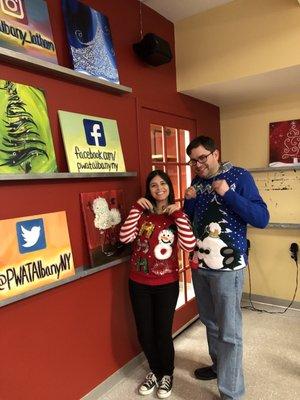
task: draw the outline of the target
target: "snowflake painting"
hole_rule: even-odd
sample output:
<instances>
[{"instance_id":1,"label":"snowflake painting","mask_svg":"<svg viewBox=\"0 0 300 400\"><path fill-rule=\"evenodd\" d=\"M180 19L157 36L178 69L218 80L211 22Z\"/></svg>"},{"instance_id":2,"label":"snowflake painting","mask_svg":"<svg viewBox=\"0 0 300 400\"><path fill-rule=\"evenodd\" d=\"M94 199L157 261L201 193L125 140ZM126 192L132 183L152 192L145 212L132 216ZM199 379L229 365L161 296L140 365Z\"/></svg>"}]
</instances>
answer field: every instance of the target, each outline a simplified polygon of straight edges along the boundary
<instances>
[{"instance_id":1,"label":"snowflake painting","mask_svg":"<svg viewBox=\"0 0 300 400\"><path fill-rule=\"evenodd\" d=\"M274 122L270 123L269 135L270 143L270 166L298 165L300 165L300 119L296 120Z\"/></svg>"},{"instance_id":2,"label":"snowflake painting","mask_svg":"<svg viewBox=\"0 0 300 400\"><path fill-rule=\"evenodd\" d=\"M45 98L43 92L39 89L33 87L4 80L0 80L0 173L41 173L56 172L57 168Z\"/></svg>"},{"instance_id":3,"label":"snowflake painting","mask_svg":"<svg viewBox=\"0 0 300 400\"><path fill-rule=\"evenodd\" d=\"M123 244L119 241L119 233L121 225L125 218L124 199L124 195L122 190L111 190L107 191L85 193L81 193L81 200L85 224L87 238L91 262L92 267L100 266L107 263L123 257L129 255L130 247Z\"/></svg>"},{"instance_id":4,"label":"snowflake painting","mask_svg":"<svg viewBox=\"0 0 300 400\"><path fill-rule=\"evenodd\" d=\"M73 61L74 69L79 72L94 76L115 83L119 84L119 79L114 50L108 18L100 12L76 0L63 0L63 11L69 45Z\"/></svg>"}]
</instances>

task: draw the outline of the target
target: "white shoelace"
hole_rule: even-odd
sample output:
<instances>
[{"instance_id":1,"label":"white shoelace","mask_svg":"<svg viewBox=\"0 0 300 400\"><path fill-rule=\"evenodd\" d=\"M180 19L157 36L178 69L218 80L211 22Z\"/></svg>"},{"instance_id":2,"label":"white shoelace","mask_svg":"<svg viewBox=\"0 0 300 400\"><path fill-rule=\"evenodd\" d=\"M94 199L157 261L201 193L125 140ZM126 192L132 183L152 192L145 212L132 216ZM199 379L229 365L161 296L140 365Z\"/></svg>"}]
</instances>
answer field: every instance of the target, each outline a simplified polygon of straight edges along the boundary
<instances>
[{"instance_id":1,"label":"white shoelace","mask_svg":"<svg viewBox=\"0 0 300 400\"><path fill-rule=\"evenodd\" d=\"M160 385L159 389L162 390L169 391L171 389L172 385L172 381L171 376L166 375L166 376L163 377L160 383Z\"/></svg>"},{"instance_id":2,"label":"white shoelace","mask_svg":"<svg viewBox=\"0 0 300 400\"><path fill-rule=\"evenodd\" d=\"M144 382L143 382L142 386L146 387L148 389L152 386L153 386L154 383L157 384L157 380L155 376L151 371L146 377Z\"/></svg>"}]
</instances>

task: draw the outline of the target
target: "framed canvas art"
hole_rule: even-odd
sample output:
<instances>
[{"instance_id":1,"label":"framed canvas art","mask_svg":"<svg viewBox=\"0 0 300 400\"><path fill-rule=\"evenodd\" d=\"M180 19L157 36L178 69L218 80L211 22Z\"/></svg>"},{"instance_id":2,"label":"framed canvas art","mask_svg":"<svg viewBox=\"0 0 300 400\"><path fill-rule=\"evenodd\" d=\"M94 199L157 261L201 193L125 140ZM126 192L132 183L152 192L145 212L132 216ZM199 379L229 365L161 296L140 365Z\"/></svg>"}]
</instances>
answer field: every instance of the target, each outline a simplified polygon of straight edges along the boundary
<instances>
[{"instance_id":1,"label":"framed canvas art","mask_svg":"<svg viewBox=\"0 0 300 400\"><path fill-rule=\"evenodd\" d=\"M48 173L57 171L57 167L46 103L45 97L43 91L37 88L4 80L0 80L0 173Z\"/></svg>"},{"instance_id":2,"label":"framed canvas art","mask_svg":"<svg viewBox=\"0 0 300 400\"><path fill-rule=\"evenodd\" d=\"M119 240L119 234L122 223L125 219L124 194L122 190L105 191L85 193L81 193L81 201L85 224L86 234L92 267L99 266L109 262L123 257L129 255L130 251L130 246L122 244Z\"/></svg>"},{"instance_id":3,"label":"framed canvas art","mask_svg":"<svg viewBox=\"0 0 300 400\"><path fill-rule=\"evenodd\" d=\"M269 123L269 134L270 154L269 165L272 166L297 165L300 165L300 119L295 120L283 121Z\"/></svg>"},{"instance_id":4,"label":"framed canvas art","mask_svg":"<svg viewBox=\"0 0 300 400\"><path fill-rule=\"evenodd\" d=\"M46 0L0 0L0 46L18 52L57 64L57 60L56 51L51 28Z\"/></svg>"},{"instance_id":5,"label":"framed canvas art","mask_svg":"<svg viewBox=\"0 0 300 400\"><path fill-rule=\"evenodd\" d=\"M109 119L85 115L63 111L58 111L61 128L67 159L69 170L71 172L87 173L104 172L126 172L119 135L117 121Z\"/></svg>"},{"instance_id":6,"label":"framed canvas art","mask_svg":"<svg viewBox=\"0 0 300 400\"><path fill-rule=\"evenodd\" d=\"M97 77L115 83L119 83L119 79L114 48L112 40L109 22L107 17L100 12L84 4L77 0L63 0L63 11L67 34L68 41L73 62L73 66L76 71Z\"/></svg>"},{"instance_id":7,"label":"framed canvas art","mask_svg":"<svg viewBox=\"0 0 300 400\"><path fill-rule=\"evenodd\" d=\"M6 299L68 277L75 274L67 224L66 213L62 211L57 212L3 220L0 220L0 235L1 239L0 254L0 300Z\"/></svg>"}]
</instances>

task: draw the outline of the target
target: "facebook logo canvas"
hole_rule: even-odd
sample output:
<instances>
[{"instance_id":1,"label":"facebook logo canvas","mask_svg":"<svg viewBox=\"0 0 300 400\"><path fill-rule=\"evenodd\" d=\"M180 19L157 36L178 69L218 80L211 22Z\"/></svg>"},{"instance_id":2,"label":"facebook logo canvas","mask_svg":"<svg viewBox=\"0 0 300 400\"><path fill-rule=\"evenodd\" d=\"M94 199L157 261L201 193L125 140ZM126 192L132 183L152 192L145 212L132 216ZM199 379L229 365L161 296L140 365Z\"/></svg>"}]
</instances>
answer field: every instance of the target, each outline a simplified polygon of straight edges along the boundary
<instances>
[{"instance_id":1,"label":"facebook logo canvas","mask_svg":"<svg viewBox=\"0 0 300 400\"><path fill-rule=\"evenodd\" d=\"M20 254L32 252L46 248L46 244L44 226L42 217L38 219L34 219L25 221L21 221L16 223L16 227L19 249Z\"/></svg>"},{"instance_id":2,"label":"facebook logo canvas","mask_svg":"<svg viewBox=\"0 0 300 400\"><path fill-rule=\"evenodd\" d=\"M106 146L106 142L103 125L100 121L91 120L87 119L83 119L83 122L85 131L86 139L88 144L94 146Z\"/></svg>"}]
</instances>

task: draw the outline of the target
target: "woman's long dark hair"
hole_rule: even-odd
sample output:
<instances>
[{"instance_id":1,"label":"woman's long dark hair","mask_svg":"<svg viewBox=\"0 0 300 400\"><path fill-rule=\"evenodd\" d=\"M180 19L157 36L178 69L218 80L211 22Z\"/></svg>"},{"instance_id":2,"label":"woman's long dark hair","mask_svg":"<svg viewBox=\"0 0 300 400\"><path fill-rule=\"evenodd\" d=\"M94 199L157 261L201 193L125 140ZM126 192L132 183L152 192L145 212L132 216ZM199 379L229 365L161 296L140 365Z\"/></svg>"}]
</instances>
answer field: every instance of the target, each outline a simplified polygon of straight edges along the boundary
<instances>
[{"instance_id":1,"label":"woman's long dark hair","mask_svg":"<svg viewBox=\"0 0 300 400\"><path fill-rule=\"evenodd\" d=\"M152 179L156 176L160 176L167 184L169 188L168 204L173 204L175 203L175 199L173 185L170 178L164 171L160 170L155 170L151 172L150 172L146 180L146 189L145 198L149 200L152 204L154 206L156 206L156 201L151 194L150 189L150 183Z\"/></svg>"}]
</instances>

